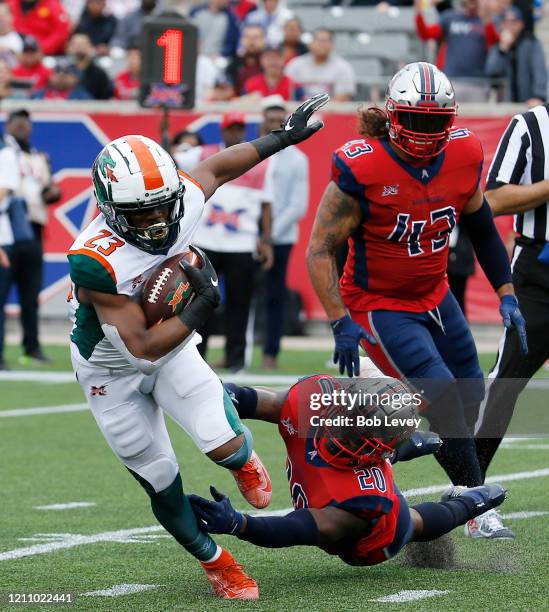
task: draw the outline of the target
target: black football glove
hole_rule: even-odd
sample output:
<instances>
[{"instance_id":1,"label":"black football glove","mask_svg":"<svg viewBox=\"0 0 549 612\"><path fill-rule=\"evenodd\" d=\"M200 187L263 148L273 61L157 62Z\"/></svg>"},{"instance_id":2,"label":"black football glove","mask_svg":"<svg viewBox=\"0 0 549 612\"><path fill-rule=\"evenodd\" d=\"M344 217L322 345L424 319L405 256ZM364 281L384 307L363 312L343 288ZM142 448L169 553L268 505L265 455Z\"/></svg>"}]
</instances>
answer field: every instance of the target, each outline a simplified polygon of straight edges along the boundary
<instances>
[{"instance_id":1,"label":"black football glove","mask_svg":"<svg viewBox=\"0 0 549 612\"><path fill-rule=\"evenodd\" d=\"M193 246L188 247L201 259L203 265L199 268L195 267L183 259L179 263L189 280L194 290L195 294L191 301L182 311L179 315L181 320L189 330L195 330L203 327L206 322L220 302L221 298L218 285L218 278L215 269L204 252L200 249Z\"/></svg>"},{"instance_id":2,"label":"black football glove","mask_svg":"<svg viewBox=\"0 0 549 612\"><path fill-rule=\"evenodd\" d=\"M250 142L257 150L261 159L265 159L284 148L301 142L305 140L321 129L325 124L321 121L316 121L309 125L308 122L312 115L329 101L330 97L326 94L318 94L308 99L291 114L282 125L280 129L274 130L269 134Z\"/></svg>"},{"instance_id":3,"label":"black football glove","mask_svg":"<svg viewBox=\"0 0 549 612\"><path fill-rule=\"evenodd\" d=\"M229 498L218 491L212 484L209 491L215 501L211 501L194 494L188 495L188 498L194 513L202 530L212 533L238 535L242 530L244 519L243 515L233 508Z\"/></svg>"}]
</instances>

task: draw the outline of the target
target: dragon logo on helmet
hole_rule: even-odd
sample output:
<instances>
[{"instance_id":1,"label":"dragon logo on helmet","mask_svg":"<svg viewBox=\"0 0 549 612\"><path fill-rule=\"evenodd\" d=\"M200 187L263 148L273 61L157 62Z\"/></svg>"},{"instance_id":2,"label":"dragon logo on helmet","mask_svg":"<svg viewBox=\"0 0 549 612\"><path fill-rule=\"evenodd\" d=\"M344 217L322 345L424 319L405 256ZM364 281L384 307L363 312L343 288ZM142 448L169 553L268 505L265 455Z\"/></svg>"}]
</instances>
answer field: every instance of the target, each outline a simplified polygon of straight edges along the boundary
<instances>
[{"instance_id":1,"label":"dragon logo on helmet","mask_svg":"<svg viewBox=\"0 0 549 612\"><path fill-rule=\"evenodd\" d=\"M183 197L186 187L170 155L155 142L143 136L131 135L116 139L104 147L93 164L92 177L99 209L104 216L108 225L127 242L145 251L152 253L169 249L175 242L179 233L179 225L184 213ZM143 221L144 214L163 209L162 217L149 214L144 217L150 221Z\"/></svg>"}]
</instances>

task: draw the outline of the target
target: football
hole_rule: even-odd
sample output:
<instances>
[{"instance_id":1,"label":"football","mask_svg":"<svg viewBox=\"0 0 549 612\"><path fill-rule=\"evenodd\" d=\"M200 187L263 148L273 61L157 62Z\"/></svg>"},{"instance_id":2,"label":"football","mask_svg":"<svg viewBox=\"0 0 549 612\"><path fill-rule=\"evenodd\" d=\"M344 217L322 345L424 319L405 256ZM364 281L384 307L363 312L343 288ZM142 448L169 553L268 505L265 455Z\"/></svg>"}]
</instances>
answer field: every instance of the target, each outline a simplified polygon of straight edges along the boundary
<instances>
[{"instance_id":1,"label":"football","mask_svg":"<svg viewBox=\"0 0 549 612\"><path fill-rule=\"evenodd\" d=\"M184 259L193 266L200 267L202 262L199 256L191 251L186 251L167 259L155 269L144 285L141 298L141 305L145 315L147 327L150 327L179 313L194 298L194 290L179 262Z\"/></svg>"}]
</instances>

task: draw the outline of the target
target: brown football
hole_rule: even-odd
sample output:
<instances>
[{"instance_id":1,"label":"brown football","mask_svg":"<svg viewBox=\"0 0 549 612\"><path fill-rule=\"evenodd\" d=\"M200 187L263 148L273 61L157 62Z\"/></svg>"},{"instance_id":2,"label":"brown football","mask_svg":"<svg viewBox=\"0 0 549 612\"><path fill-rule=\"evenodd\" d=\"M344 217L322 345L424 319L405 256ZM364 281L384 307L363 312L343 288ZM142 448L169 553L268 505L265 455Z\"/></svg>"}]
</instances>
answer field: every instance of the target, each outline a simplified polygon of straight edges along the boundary
<instances>
[{"instance_id":1,"label":"brown football","mask_svg":"<svg viewBox=\"0 0 549 612\"><path fill-rule=\"evenodd\" d=\"M193 266L198 267L202 265L200 257L191 251L186 251L167 259L156 268L144 285L141 298L141 305L145 315L147 327L150 327L179 313L194 297L194 290L179 262L184 259Z\"/></svg>"}]
</instances>

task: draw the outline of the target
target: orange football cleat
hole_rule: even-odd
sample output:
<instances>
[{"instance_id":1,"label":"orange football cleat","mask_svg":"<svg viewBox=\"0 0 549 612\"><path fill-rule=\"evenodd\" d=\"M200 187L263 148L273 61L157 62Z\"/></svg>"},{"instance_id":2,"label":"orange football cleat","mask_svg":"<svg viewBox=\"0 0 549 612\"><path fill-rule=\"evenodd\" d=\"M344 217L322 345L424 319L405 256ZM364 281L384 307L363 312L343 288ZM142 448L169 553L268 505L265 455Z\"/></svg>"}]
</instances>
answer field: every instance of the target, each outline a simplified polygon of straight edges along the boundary
<instances>
[{"instance_id":1,"label":"orange football cleat","mask_svg":"<svg viewBox=\"0 0 549 612\"><path fill-rule=\"evenodd\" d=\"M200 562L216 596L226 599L233 599L254 600L259 598L259 590L256 581L248 576L244 571L241 565L236 562L231 553L222 548L222 553L216 561L210 562Z\"/></svg>"},{"instance_id":2,"label":"orange football cleat","mask_svg":"<svg viewBox=\"0 0 549 612\"><path fill-rule=\"evenodd\" d=\"M267 507L271 501L272 493L272 488L269 475L256 452L252 451L250 458L246 464L240 469L231 471L236 481L240 491L249 504L256 508L261 509Z\"/></svg>"}]
</instances>

